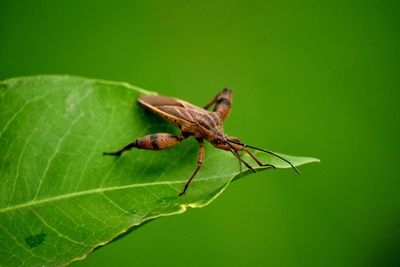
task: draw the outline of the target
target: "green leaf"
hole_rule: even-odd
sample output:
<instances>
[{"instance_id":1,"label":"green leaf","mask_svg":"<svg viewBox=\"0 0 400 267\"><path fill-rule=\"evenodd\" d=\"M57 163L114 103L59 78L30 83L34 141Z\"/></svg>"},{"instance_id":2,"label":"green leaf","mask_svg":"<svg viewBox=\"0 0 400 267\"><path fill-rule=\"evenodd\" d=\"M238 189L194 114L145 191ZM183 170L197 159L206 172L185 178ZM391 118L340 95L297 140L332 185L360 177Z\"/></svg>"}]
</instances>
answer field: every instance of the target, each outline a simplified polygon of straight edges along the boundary
<instances>
[{"instance_id":1,"label":"green leaf","mask_svg":"<svg viewBox=\"0 0 400 267\"><path fill-rule=\"evenodd\" d=\"M239 173L238 161L230 154L206 144L204 165L183 197L177 196L196 166L198 145L192 137L173 148L163 151L132 150L118 158L102 156L102 151L112 151L120 148L136 138L149 133L162 132L178 132L174 127L138 105L136 100L139 95L151 93L125 83L104 81L65 76L38 76L12 79L0 83L0 241L0 266L14 266L63 265L84 258L96 248L106 244L127 231L157 217L182 213L189 207L203 207L216 198L235 177L244 176L250 172ZM283 169L289 167L285 162L266 154L256 153L262 161ZM312 158L295 157L283 155L296 165L319 161ZM244 156L244 160L251 161L248 157Z\"/></svg>"}]
</instances>

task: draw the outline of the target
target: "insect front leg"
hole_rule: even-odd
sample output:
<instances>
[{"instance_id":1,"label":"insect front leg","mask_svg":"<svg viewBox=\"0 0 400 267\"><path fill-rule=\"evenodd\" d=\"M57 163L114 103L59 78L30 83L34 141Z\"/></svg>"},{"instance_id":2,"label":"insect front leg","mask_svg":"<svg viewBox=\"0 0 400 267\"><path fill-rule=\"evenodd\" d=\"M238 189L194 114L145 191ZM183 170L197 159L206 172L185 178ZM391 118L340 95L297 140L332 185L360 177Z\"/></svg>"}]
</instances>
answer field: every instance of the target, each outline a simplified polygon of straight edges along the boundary
<instances>
[{"instance_id":1,"label":"insect front leg","mask_svg":"<svg viewBox=\"0 0 400 267\"><path fill-rule=\"evenodd\" d=\"M231 153L237 158L238 158L239 162L241 162L250 170L254 173L256 173L256 171L252 166L242 159L238 153L239 152L233 151L235 150L230 150Z\"/></svg>"},{"instance_id":2,"label":"insect front leg","mask_svg":"<svg viewBox=\"0 0 400 267\"><path fill-rule=\"evenodd\" d=\"M270 164L264 164L259 161L251 152L246 149L244 151L249 154L252 158L259 166L264 167L270 167L274 169L276 169L276 167L274 165Z\"/></svg>"},{"instance_id":3,"label":"insect front leg","mask_svg":"<svg viewBox=\"0 0 400 267\"><path fill-rule=\"evenodd\" d=\"M204 146L203 139L198 139L199 143L199 152L198 157L197 166L195 170L191 176L186 183L183 190L179 195L180 196L181 196L185 193L191 182L199 170L203 163L204 153Z\"/></svg>"},{"instance_id":4,"label":"insect front leg","mask_svg":"<svg viewBox=\"0 0 400 267\"><path fill-rule=\"evenodd\" d=\"M208 109L210 107L215 103L214 112L218 112L220 116L223 121L229 114L231 108L232 96L232 90L227 88L226 88L221 92L212 100L204 107L204 109Z\"/></svg>"},{"instance_id":5,"label":"insect front leg","mask_svg":"<svg viewBox=\"0 0 400 267\"><path fill-rule=\"evenodd\" d=\"M183 136L177 136L172 134L166 133L157 133L155 134L151 134L137 139L131 143L125 146L119 150L114 152L103 152L103 156L104 155L120 156L124 152L134 148L152 150L160 150L169 148L174 146L181 142L185 137Z\"/></svg>"},{"instance_id":6,"label":"insect front leg","mask_svg":"<svg viewBox=\"0 0 400 267\"><path fill-rule=\"evenodd\" d=\"M241 166L241 162L242 163L250 170L255 173L256 171L252 166L242 159L239 153L239 151L243 151L243 147L232 144L227 143L223 143L221 144L215 144L214 146L217 148L225 150L230 152L237 158L239 162L240 172L242 172Z\"/></svg>"}]
</instances>

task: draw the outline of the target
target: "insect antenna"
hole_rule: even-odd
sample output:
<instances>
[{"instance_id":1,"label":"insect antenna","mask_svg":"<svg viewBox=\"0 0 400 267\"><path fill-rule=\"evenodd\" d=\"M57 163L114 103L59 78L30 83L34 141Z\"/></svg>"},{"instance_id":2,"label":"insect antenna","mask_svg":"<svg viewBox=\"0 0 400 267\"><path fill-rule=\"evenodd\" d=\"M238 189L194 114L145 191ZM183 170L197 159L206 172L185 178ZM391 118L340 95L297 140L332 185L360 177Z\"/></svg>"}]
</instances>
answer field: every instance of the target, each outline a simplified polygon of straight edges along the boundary
<instances>
[{"instance_id":1,"label":"insect antenna","mask_svg":"<svg viewBox=\"0 0 400 267\"><path fill-rule=\"evenodd\" d=\"M272 155L278 158L279 158L287 163L299 174L300 174L300 172L291 162L277 154L273 152L263 149L252 146L231 140L228 140L228 142L243 146L244 147L252 148L253 149L267 153Z\"/></svg>"}]
</instances>

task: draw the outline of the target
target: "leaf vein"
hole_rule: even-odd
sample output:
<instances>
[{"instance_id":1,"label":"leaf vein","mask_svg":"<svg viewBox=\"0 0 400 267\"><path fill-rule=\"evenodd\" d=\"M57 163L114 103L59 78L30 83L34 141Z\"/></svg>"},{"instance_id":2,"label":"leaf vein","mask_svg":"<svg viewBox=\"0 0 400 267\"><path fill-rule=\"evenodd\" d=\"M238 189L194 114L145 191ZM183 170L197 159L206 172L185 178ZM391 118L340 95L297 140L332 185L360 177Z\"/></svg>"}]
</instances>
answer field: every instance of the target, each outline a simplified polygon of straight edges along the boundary
<instances>
[{"instance_id":1,"label":"leaf vein","mask_svg":"<svg viewBox=\"0 0 400 267\"><path fill-rule=\"evenodd\" d=\"M110 191L119 190L129 189L139 187L158 186L162 185L175 184L182 184L186 182L186 180L176 180L174 181L163 181L144 183L132 184L115 186L107 187L101 187L93 189L82 191L65 194L43 199L36 199L29 202L24 203L6 207L0 209L0 213L2 213L23 208L40 205L51 202L56 201L63 200L71 198L76 197ZM208 178L193 180L192 183L196 183L211 180L215 180L231 176L235 176L237 174L235 173L225 175L221 176L209 176Z\"/></svg>"},{"instance_id":2,"label":"leaf vein","mask_svg":"<svg viewBox=\"0 0 400 267\"><path fill-rule=\"evenodd\" d=\"M65 239L70 241L71 242L80 245L84 247L86 247L88 246L84 244L65 235L60 232L55 228L50 225L38 212L33 209L30 210L40 219L45 226L46 226L51 230L61 237Z\"/></svg>"},{"instance_id":3,"label":"leaf vein","mask_svg":"<svg viewBox=\"0 0 400 267\"><path fill-rule=\"evenodd\" d=\"M37 199L38 196L42 186L44 180L50 168L50 166L56 155L59 151L60 147L63 142L63 141L68 135L73 127L79 120L79 119L83 117L84 113L85 112L81 112L72 122L67 130L57 143L55 150L52 155L51 155L45 168L45 170L42 176L39 180L39 184L35 195L33 199Z\"/></svg>"},{"instance_id":4,"label":"leaf vein","mask_svg":"<svg viewBox=\"0 0 400 267\"><path fill-rule=\"evenodd\" d=\"M47 92L43 95L42 96L33 98L27 101L21 106L19 110L16 111L8 121L0 132L0 138L5 131L6 131L13 120L16 119L17 116L30 104L39 100L41 100L45 98L50 91L48 92Z\"/></svg>"}]
</instances>

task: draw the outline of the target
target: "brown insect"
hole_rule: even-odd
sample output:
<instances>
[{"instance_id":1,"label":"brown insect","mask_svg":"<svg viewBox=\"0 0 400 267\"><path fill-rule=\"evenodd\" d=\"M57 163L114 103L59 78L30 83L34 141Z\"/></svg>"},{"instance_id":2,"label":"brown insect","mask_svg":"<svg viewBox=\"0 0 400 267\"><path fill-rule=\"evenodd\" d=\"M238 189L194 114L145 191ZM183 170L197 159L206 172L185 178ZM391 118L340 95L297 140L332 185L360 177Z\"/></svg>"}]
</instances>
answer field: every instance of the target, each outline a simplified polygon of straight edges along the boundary
<instances>
[{"instance_id":1,"label":"brown insect","mask_svg":"<svg viewBox=\"0 0 400 267\"><path fill-rule=\"evenodd\" d=\"M181 132L179 136L167 133L159 133L147 135L137 139L116 152L104 152L103 155L120 156L123 152L133 148L153 150L160 150L169 148L176 145L189 136L193 135L199 143L199 150L197 166L190 178L187 181L182 191L179 196L184 194L202 165L204 156L204 146L203 141L206 139L217 148L225 150L230 152L239 160L239 164L243 163L247 168L254 172L256 171L246 162L240 156L239 151L243 151L248 154L259 166L275 168L272 164L262 164L247 148L251 148L274 155L291 165L294 170L299 173L295 166L287 160L280 156L270 151L241 143L238 138L225 135L222 122L226 119L231 109L232 91L226 88L214 98L203 108L198 107L187 102L179 99L162 96L146 95L141 96L137 99L143 106L158 115L173 123L180 128ZM208 110L214 103L215 105L213 113Z\"/></svg>"}]
</instances>

